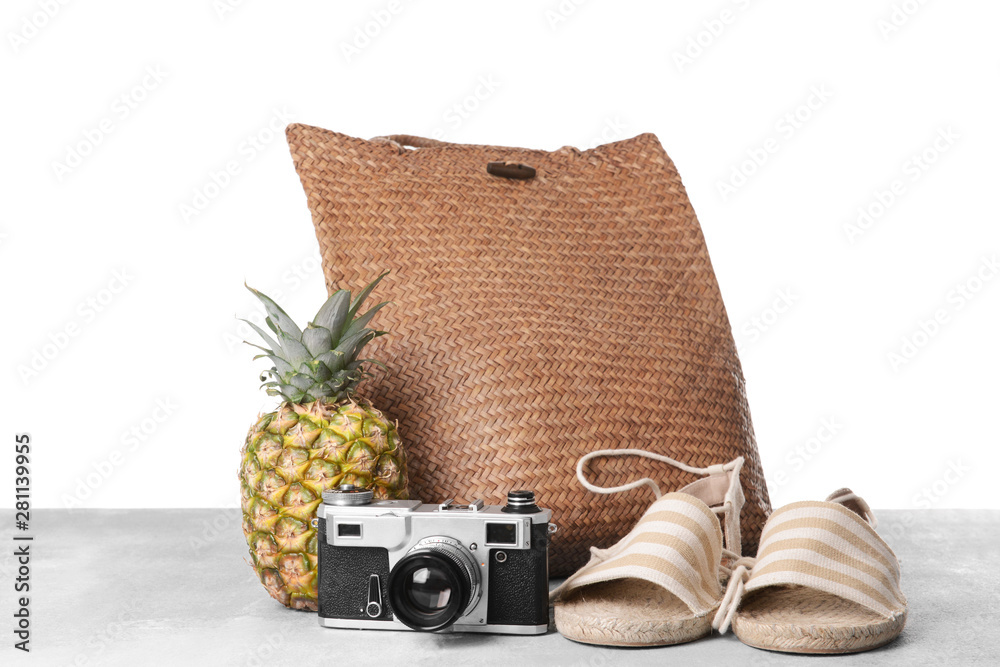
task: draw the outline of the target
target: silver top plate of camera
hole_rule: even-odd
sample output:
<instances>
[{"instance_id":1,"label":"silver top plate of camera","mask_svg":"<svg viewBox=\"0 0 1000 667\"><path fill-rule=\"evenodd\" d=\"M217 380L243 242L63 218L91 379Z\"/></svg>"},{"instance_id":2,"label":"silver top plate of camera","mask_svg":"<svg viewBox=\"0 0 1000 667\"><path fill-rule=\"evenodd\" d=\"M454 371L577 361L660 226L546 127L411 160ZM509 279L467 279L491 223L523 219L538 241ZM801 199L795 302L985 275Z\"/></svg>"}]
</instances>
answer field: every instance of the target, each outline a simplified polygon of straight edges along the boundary
<instances>
[{"instance_id":1,"label":"silver top plate of camera","mask_svg":"<svg viewBox=\"0 0 1000 667\"><path fill-rule=\"evenodd\" d=\"M422 523L426 520L434 520L435 532L447 535L457 532L464 534L475 531L473 543L478 546L503 547L513 549L531 549L531 525L541 523L549 523L552 511L545 509L529 514L516 514L503 511L505 506L478 504L459 506L452 504L424 504L414 500L378 500L365 505L322 504L318 510L319 517L327 521L327 542L335 546L351 546L362 542L367 546L379 546L391 549L402 543L413 530L412 522Z\"/></svg>"}]
</instances>

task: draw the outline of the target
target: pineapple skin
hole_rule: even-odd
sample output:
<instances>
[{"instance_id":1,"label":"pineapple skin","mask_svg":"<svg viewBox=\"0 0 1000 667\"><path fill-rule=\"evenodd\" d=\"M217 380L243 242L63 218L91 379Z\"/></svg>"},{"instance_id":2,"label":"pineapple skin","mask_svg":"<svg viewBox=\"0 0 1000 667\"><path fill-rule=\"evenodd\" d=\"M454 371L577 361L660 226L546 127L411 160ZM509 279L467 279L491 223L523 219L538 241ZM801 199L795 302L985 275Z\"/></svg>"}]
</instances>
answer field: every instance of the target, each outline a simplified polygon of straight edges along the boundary
<instances>
[{"instance_id":1,"label":"pineapple skin","mask_svg":"<svg viewBox=\"0 0 1000 667\"><path fill-rule=\"evenodd\" d=\"M284 402L273 412L260 416L250 429L242 448L239 472L243 526L253 568L271 596L287 608L317 611L317 530L312 524L324 491L346 483L373 490L375 499L408 499L406 457L395 425L365 401L316 401L300 404Z\"/></svg>"}]
</instances>

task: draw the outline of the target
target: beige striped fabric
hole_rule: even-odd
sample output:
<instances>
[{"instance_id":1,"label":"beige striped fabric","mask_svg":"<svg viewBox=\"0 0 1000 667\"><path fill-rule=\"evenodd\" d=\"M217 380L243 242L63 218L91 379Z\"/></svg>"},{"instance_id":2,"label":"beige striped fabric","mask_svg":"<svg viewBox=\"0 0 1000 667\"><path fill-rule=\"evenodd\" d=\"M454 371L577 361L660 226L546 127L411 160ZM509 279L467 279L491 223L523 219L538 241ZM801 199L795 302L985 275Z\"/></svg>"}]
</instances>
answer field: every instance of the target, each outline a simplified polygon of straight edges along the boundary
<instances>
[{"instance_id":1,"label":"beige striped fabric","mask_svg":"<svg viewBox=\"0 0 1000 667\"><path fill-rule=\"evenodd\" d=\"M765 524L756 561L751 568L745 587L747 593L770 586L797 585L819 590L856 603L887 618L893 618L906 611L906 600L900 589L900 571L897 557L866 520L840 503L807 501L794 503L775 511Z\"/></svg>"},{"instance_id":2,"label":"beige striped fabric","mask_svg":"<svg viewBox=\"0 0 1000 667\"><path fill-rule=\"evenodd\" d=\"M643 580L662 587L684 602L697 617L707 615L717 606L722 594L718 579L718 570L722 553L723 536L719 521L712 509L702 501L688 494L675 492L664 495L650 506L633 530L609 549L591 549L591 560L553 592L553 600L577 588L595 583L629 578Z\"/></svg>"}]
</instances>

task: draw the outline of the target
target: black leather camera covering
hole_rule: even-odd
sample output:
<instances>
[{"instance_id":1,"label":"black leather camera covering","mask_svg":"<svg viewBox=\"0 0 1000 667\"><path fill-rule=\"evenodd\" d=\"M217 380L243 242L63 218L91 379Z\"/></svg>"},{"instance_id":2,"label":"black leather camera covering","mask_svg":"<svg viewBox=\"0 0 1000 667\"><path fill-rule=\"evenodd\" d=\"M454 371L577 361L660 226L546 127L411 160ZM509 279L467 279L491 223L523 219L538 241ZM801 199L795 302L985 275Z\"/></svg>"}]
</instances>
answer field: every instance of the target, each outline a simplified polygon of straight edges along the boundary
<instances>
[{"instance_id":1,"label":"black leather camera covering","mask_svg":"<svg viewBox=\"0 0 1000 667\"><path fill-rule=\"evenodd\" d=\"M487 623L501 625L543 625L548 623L548 561L547 557L548 523L533 524L530 549L524 550L493 548L489 552L489 583ZM502 550L506 555L506 561L498 562L494 554Z\"/></svg>"},{"instance_id":2,"label":"black leather camera covering","mask_svg":"<svg viewBox=\"0 0 1000 667\"><path fill-rule=\"evenodd\" d=\"M387 549L378 547L336 547L327 543L325 521L319 520L319 573L318 594L319 616L326 618L389 620L393 618L390 608L388 595L389 561ZM368 616L365 611L368 601L369 578L373 573L380 576L383 614L374 618Z\"/></svg>"}]
</instances>

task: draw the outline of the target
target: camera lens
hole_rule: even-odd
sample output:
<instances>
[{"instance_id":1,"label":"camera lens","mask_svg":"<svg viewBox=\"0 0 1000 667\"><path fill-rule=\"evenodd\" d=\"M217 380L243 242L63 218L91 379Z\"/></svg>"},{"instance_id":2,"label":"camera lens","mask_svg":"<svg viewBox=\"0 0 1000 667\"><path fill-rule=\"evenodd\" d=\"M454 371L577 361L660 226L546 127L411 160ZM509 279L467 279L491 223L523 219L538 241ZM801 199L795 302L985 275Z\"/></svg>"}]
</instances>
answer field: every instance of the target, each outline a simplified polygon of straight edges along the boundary
<instances>
[{"instance_id":1,"label":"camera lens","mask_svg":"<svg viewBox=\"0 0 1000 667\"><path fill-rule=\"evenodd\" d=\"M450 552L452 548L448 544L414 550L402 558L391 571L388 584L389 599L395 618L414 630L423 631L434 631L447 628L462 616L468 607L478 584L468 566L461 563L460 557Z\"/></svg>"},{"instance_id":2,"label":"camera lens","mask_svg":"<svg viewBox=\"0 0 1000 667\"><path fill-rule=\"evenodd\" d=\"M453 588L453 582L447 574L440 570L428 567L422 567L410 572L403 586L410 607L419 613L425 615L435 614L447 608L455 592Z\"/></svg>"}]
</instances>

